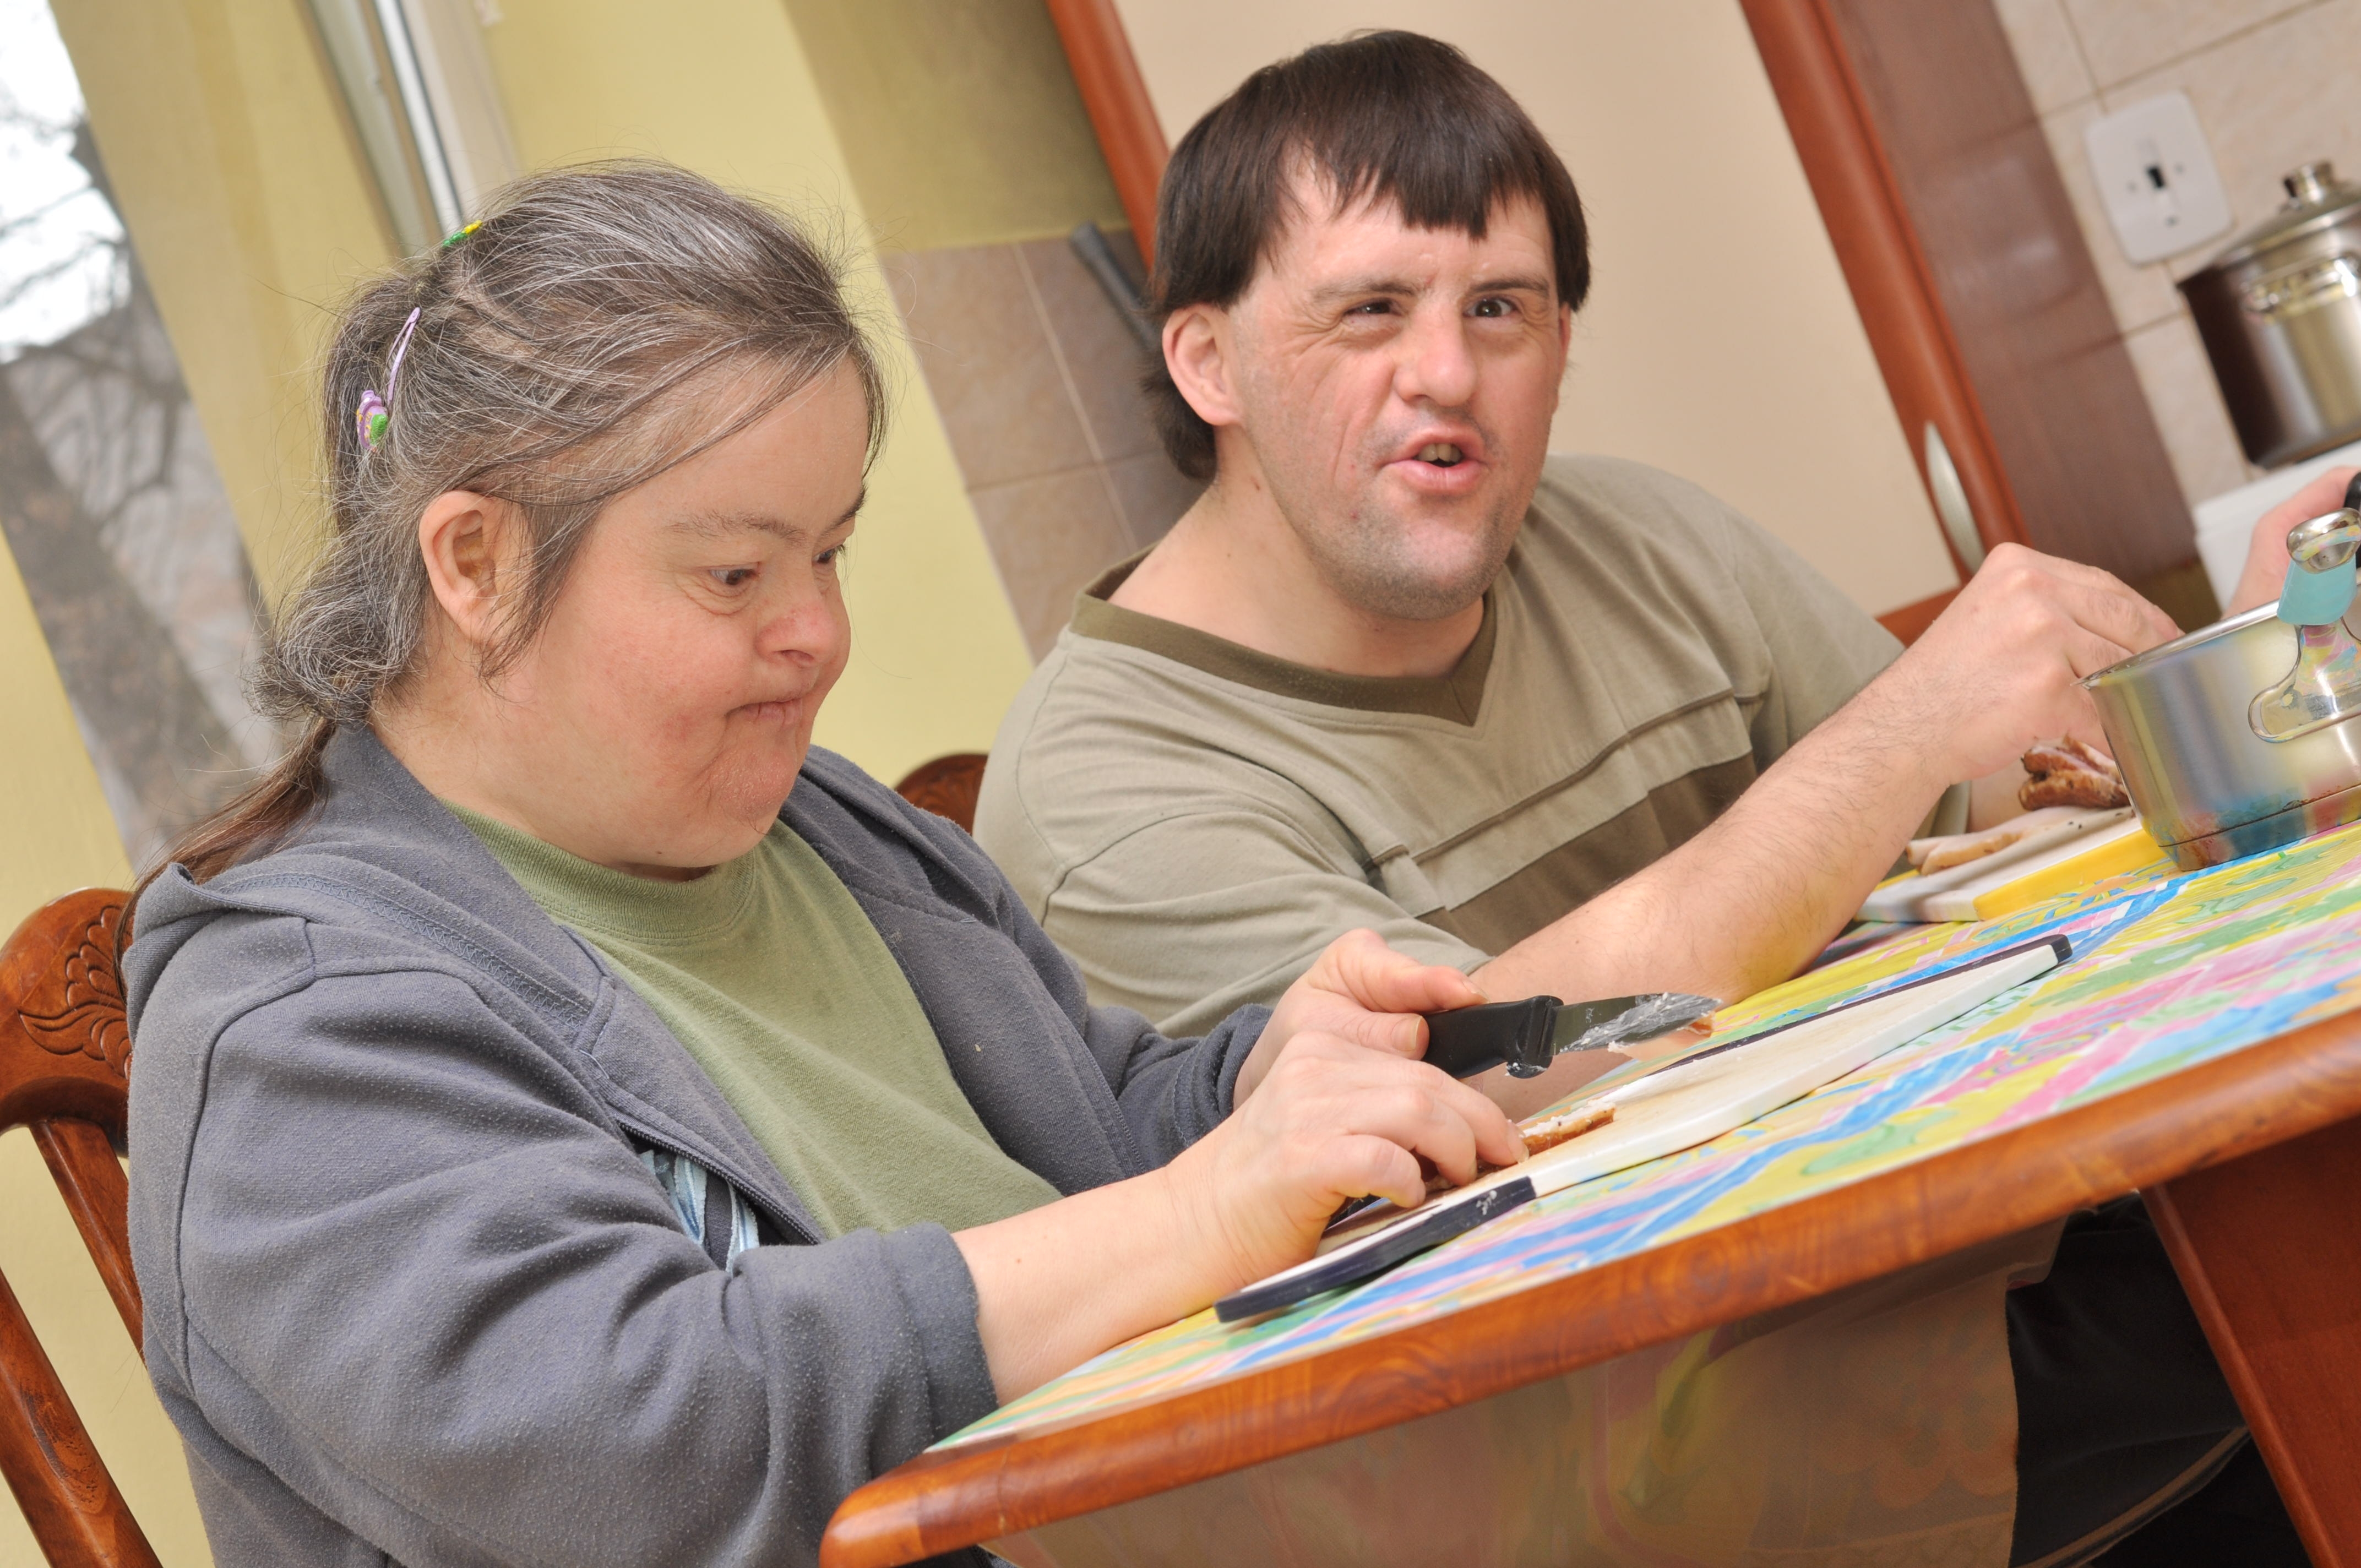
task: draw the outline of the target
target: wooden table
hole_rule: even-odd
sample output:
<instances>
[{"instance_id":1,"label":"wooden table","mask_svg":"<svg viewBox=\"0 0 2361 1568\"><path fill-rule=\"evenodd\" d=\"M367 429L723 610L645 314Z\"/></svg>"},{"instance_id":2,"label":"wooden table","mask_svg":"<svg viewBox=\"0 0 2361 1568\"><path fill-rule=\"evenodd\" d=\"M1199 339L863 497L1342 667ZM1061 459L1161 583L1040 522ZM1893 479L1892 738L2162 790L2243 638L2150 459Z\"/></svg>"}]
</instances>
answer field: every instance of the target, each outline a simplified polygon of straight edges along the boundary
<instances>
[{"instance_id":1,"label":"wooden table","mask_svg":"<svg viewBox=\"0 0 2361 1568\"><path fill-rule=\"evenodd\" d=\"M839 1509L822 1549L827 1568L880 1568L1124 1504L1502 1396L1597 1363L1988 1243L2136 1189L2143 1192L2316 1568L2361 1568L2361 1011L2347 1011L2141 1084L1788 1204L1434 1319L1148 1400L926 1453L860 1489Z\"/></svg>"}]
</instances>

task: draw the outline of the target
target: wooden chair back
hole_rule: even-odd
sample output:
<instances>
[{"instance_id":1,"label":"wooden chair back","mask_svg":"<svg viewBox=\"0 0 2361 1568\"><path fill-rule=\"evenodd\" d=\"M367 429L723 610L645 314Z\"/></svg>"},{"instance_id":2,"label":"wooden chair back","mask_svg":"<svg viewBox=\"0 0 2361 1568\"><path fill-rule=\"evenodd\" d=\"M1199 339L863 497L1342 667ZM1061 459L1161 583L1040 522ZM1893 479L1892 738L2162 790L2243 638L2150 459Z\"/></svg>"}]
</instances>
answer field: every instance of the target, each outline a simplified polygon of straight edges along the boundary
<instances>
[{"instance_id":1,"label":"wooden chair back","mask_svg":"<svg viewBox=\"0 0 2361 1568\"><path fill-rule=\"evenodd\" d=\"M909 803L954 822L971 833L987 757L978 753L952 753L922 764L900 781L895 789Z\"/></svg>"},{"instance_id":2,"label":"wooden chair back","mask_svg":"<svg viewBox=\"0 0 2361 1568\"><path fill-rule=\"evenodd\" d=\"M0 1132L28 1126L136 1346L141 1344L141 1306L127 1240L127 1184L115 1148L125 1134L130 1045L115 951L126 894L117 890L86 890L57 899L28 916L0 949ZM49 1563L59 1568L155 1568L159 1562L92 1442L5 1277L0 1277L0 1469Z\"/></svg>"}]
</instances>

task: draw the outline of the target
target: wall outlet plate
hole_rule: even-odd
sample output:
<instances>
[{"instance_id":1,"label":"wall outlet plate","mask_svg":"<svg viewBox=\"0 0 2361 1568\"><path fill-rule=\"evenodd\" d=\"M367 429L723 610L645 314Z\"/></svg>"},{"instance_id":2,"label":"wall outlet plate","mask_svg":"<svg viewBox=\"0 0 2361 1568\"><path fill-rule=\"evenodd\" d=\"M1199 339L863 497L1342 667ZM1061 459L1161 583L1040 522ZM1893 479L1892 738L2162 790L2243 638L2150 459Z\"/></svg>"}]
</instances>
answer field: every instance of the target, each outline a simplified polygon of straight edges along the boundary
<instances>
[{"instance_id":1,"label":"wall outlet plate","mask_svg":"<svg viewBox=\"0 0 2361 1568\"><path fill-rule=\"evenodd\" d=\"M2189 98L2176 90L2149 98L2090 124L2083 134L2094 178L2127 259L2136 264L2155 262L2216 237L2230 226L2233 217L2207 143Z\"/></svg>"}]
</instances>

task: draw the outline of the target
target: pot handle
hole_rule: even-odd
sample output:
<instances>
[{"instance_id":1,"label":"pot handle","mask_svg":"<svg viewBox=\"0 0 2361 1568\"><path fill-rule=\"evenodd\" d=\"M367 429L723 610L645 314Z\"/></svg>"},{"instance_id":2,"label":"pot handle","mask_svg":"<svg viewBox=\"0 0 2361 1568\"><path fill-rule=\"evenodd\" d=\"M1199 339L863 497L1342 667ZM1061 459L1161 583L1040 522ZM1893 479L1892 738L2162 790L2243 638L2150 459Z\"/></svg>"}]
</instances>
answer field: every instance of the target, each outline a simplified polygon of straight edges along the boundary
<instances>
[{"instance_id":1,"label":"pot handle","mask_svg":"<svg viewBox=\"0 0 2361 1568\"><path fill-rule=\"evenodd\" d=\"M2361 715L2361 651L2342 622L2356 591L2356 572L2361 572L2361 475L2348 486L2341 510L2298 523L2286 536L2290 563L2276 614L2297 630L2297 659L2286 678L2256 696L2247 711L2250 729L2268 743L2291 740Z\"/></svg>"},{"instance_id":2,"label":"pot handle","mask_svg":"<svg viewBox=\"0 0 2361 1568\"><path fill-rule=\"evenodd\" d=\"M2347 488L2341 510L2305 521L2292 527L2286 538L2290 562L2277 610L2278 618L2298 627L2327 626L2340 621L2356 594L2356 549L2361 549L2361 474Z\"/></svg>"}]
</instances>

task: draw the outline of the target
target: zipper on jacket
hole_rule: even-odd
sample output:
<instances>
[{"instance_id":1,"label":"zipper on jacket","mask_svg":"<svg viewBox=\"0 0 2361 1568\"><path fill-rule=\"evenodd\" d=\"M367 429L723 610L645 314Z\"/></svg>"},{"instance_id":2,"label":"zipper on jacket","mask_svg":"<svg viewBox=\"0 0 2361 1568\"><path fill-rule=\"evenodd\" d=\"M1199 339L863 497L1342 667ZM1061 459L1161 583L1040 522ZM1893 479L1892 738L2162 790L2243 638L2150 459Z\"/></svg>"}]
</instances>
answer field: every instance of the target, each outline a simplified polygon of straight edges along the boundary
<instances>
[{"instance_id":1,"label":"zipper on jacket","mask_svg":"<svg viewBox=\"0 0 2361 1568\"><path fill-rule=\"evenodd\" d=\"M767 1217L788 1241L787 1245L818 1245L823 1239L801 1220L783 1213L761 1198L741 1177L706 1155L686 1146L680 1139L658 1134L640 1119L616 1110L611 1104L608 1108L620 1125L641 1140L675 1157L688 1158L726 1182L752 1207Z\"/></svg>"}]
</instances>

